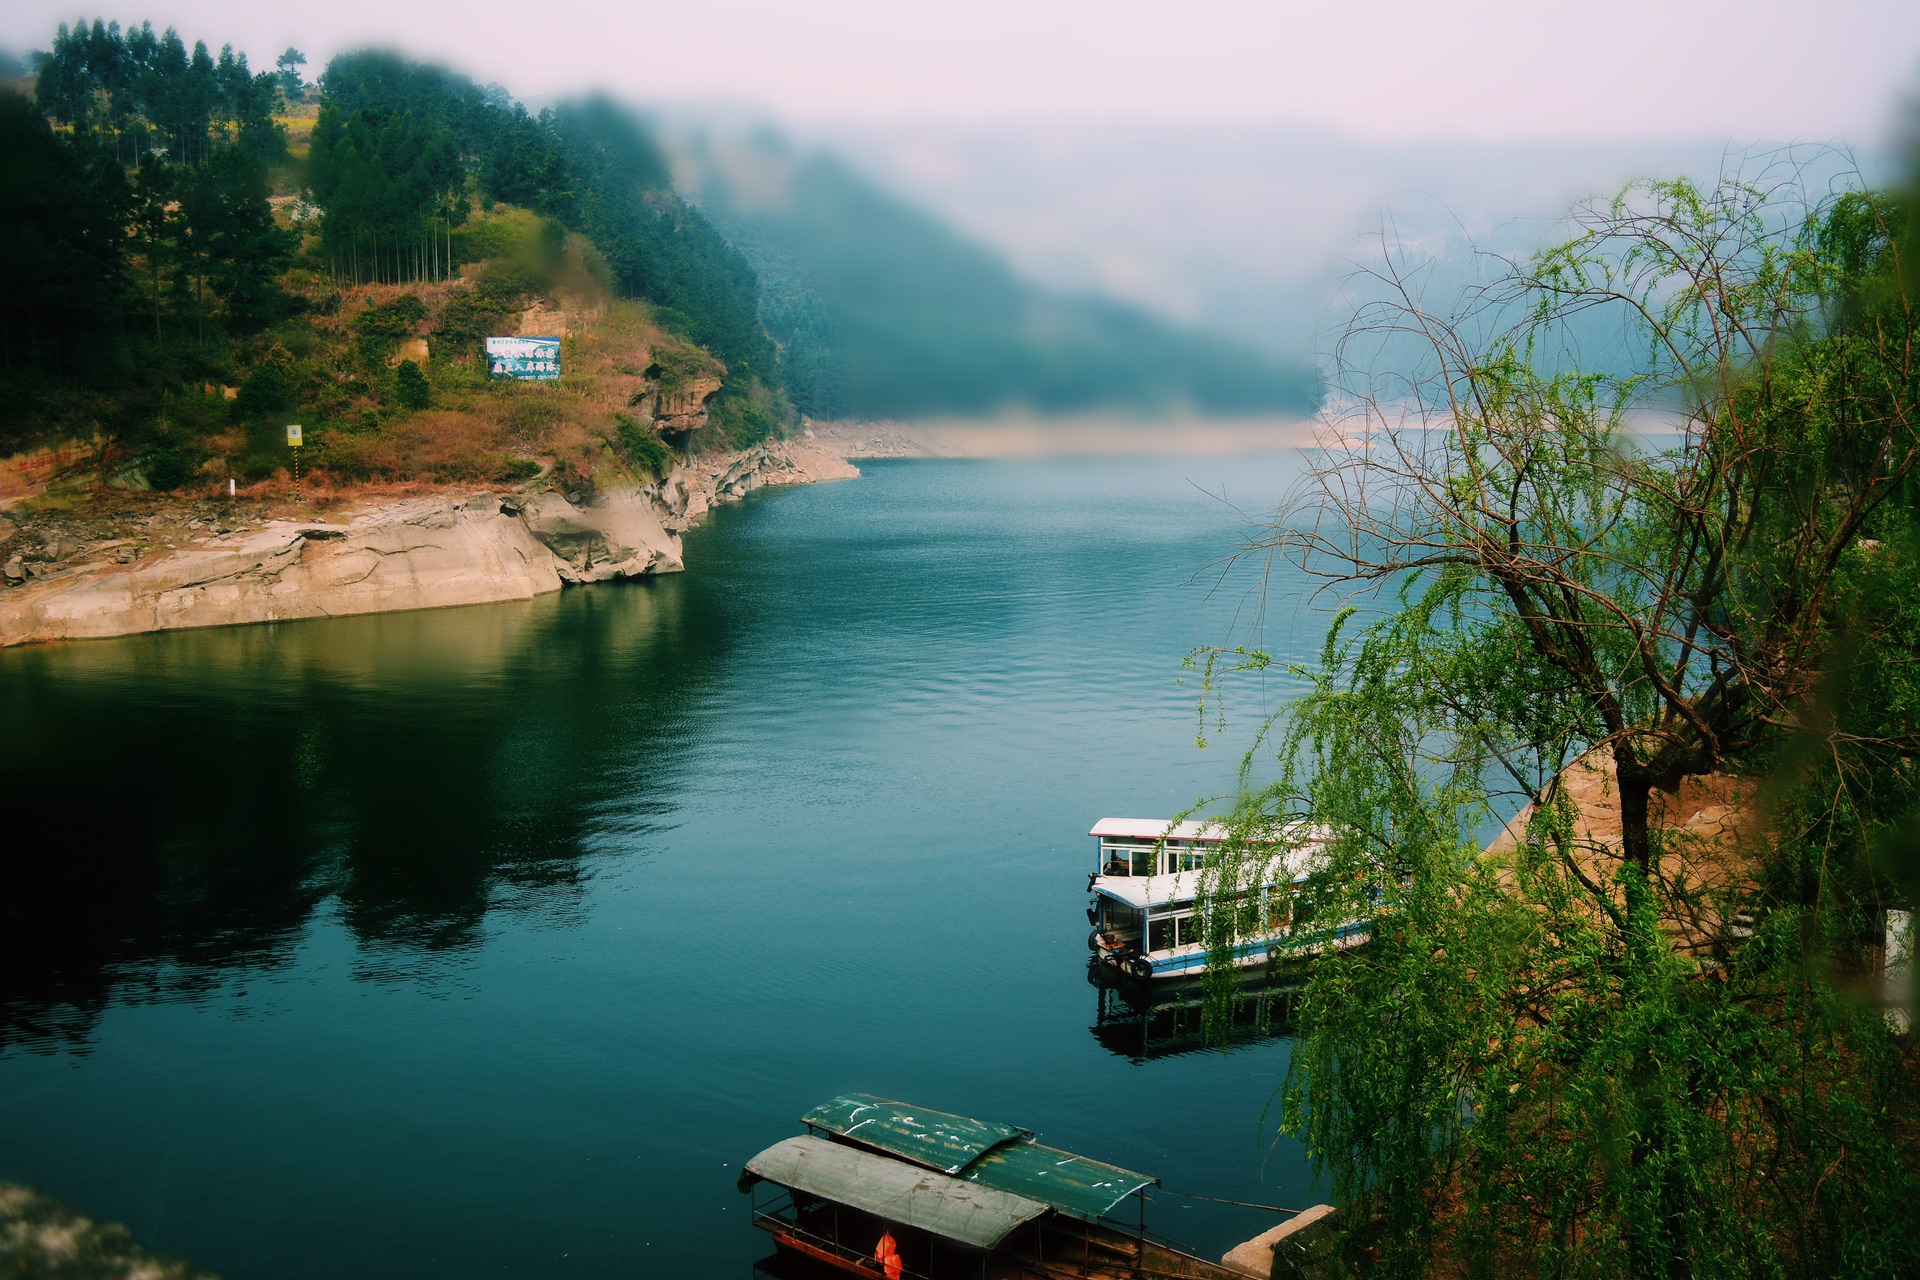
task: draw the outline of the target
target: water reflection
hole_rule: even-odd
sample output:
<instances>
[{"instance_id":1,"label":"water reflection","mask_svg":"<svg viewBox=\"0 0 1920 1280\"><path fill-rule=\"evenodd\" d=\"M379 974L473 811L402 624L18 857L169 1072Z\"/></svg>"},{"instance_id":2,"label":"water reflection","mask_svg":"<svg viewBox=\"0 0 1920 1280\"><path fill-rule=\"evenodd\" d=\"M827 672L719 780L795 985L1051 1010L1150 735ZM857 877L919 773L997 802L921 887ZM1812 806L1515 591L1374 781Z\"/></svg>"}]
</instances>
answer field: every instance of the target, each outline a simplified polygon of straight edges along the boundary
<instances>
[{"instance_id":1,"label":"water reflection","mask_svg":"<svg viewBox=\"0 0 1920 1280\"><path fill-rule=\"evenodd\" d=\"M744 1270L769 1250L733 1190L739 1161L821 1097L851 1089L927 1099L969 1114L1032 1117L1049 1141L1233 1201L1292 1204L1307 1191L1305 1162L1251 1139L1289 1051L1278 1035L1236 1052L1168 1055L1145 1069L1178 1106L1113 1117L1140 1069L1087 1034L1083 905L1086 824L1101 813L1172 813L1229 778L1246 732L1199 753L1177 655L1233 633L1243 597L1191 580L1235 535L1239 519L1208 492L1279 492L1292 460L965 462L876 463L860 482L782 490L719 510L688 542L695 572L628 590L608 583L525 605L161 637L0 654L0 773L16 814L61 827L60 843L0 847L0 1170L123 1222L155 1247L230 1275L703 1274ZM1254 1210L1194 1201L1169 1232L1215 1254L1265 1226ZM1326 621L1304 607L1279 609L1261 641L1285 662L1311 655Z\"/></svg>"},{"instance_id":2,"label":"water reflection","mask_svg":"<svg viewBox=\"0 0 1920 1280\"><path fill-rule=\"evenodd\" d=\"M489 911L535 912L563 924L578 908L597 839L640 840L672 803L683 765L684 708L713 671L727 640L706 618L691 626L679 582L667 581L500 606L155 636L0 654L0 775L40 836L15 842L0 864L0 1045L80 1049L109 1001L191 998L217 987L226 971L281 967L324 903L361 944L356 972L365 977L417 977L479 941Z\"/></svg>"},{"instance_id":3,"label":"water reflection","mask_svg":"<svg viewBox=\"0 0 1920 1280\"><path fill-rule=\"evenodd\" d=\"M1200 982L1147 984L1116 978L1100 965L1089 963L1088 980L1096 989L1096 1015L1091 1034L1111 1053L1140 1062L1199 1051L1222 1050L1291 1032L1295 1002L1303 985L1299 974L1245 979L1231 994L1218 998L1210 1020L1207 994Z\"/></svg>"}]
</instances>

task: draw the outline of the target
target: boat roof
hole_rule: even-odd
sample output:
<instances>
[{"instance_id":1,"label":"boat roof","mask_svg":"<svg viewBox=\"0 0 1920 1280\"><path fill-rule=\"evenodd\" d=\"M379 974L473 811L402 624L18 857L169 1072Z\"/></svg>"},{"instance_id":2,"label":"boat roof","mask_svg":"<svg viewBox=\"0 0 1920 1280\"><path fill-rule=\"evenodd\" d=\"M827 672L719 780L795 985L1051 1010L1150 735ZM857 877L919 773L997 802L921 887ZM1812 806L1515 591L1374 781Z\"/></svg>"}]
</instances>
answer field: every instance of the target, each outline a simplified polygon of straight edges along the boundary
<instances>
[{"instance_id":1,"label":"boat roof","mask_svg":"<svg viewBox=\"0 0 1920 1280\"><path fill-rule=\"evenodd\" d=\"M1179 873L1140 877L1100 876L1094 882L1094 892L1137 909L1194 901L1198 893L1201 871L1194 870Z\"/></svg>"},{"instance_id":2,"label":"boat roof","mask_svg":"<svg viewBox=\"0 0 1920 1280\"><path fill-rule=\"evenodd\" d=\"M1157 841L1163 838L1223 842L1232 837L1226 824L1214 821L1185 820L1177 823L1169 820L1107 817L1095 823L1088 834L1103 838L1141 839ZM1248 844L1292 847L1304 844L1324 843L1332 834L1327 826L1293 822L1285 825L1278 835L1247 837Z\"/></svg>"},{"instance_id":3,"label":"boat roof","mask_svg":"<svg viewBox=\"0 0 1920 1280\"><path fill-rule=\"evenodd\" d=\"M1017 1227L1047 1212L1050 1205L982 1182L967 1181L814 1136L795 1136L772 1145L747 1161L747 1175L873 1214L889 1222L923 1230L953 1241L987 1250L995 1248Z\"/></svg>"},{"instance_id":4,"label":"boat roof","mask_svg":"<svg viewBox=\"0 0 1920 1280\"><path fill-rule=\"evenodd\" d=\"M1157 840L1163 837L1170 839L1195 839L1224 841L1228 834L1226 827L1219 823L1188 820L1175 823L1165 819L1120 818L1110 817L1098 820L1088 834L1095 837Z\"/></svg>"},{"instance_id":5,"label":"boat roof","mask_svg":"<svg viewBox=\"0 0 1920 1280\"><path fill-rule=\"evenodd\" d=\"M989 1150L1006 1143L1033 1136L1029 1130L918 1107L865 1093L841 1094L813 1108L800 1118L803 1125L832 1133L947 1174L955 1174Z\"/></svg>"},{"instance_id":6,"label":"boat roof","mask_svg":"<svg viewBox=\"0 0 1920 1280\"><path fill-rule=\"evenodd\" d=\"M1091 1222L1104 1217L1123 1199L1148 1186L1158 1185L1159 1179L1027 1140L1000 1146L977 1159L960 1175L969 1181L1042 1202L1057 1211Z\"/></svg>"},{"instance_id":7,"label":"boat roof","mask_svg":"<svg viewBox=\"0 0 1920 1280\"><path fill-rule=\"evenodd\" d=\"M1203 871L1195 870L1151 876L1097 876L1092 887L1094 892L1137 909L1187 903L1198 898ZM1284 860L1278 858L1268 871L1266 883L1297 883L1311 874L1310 850L1288 850Z\"/></svg>"},{"instance_id":8,"label":"boat roof","mask_svg":"<svg viewBox=\"0 0 1920 1280\"><path fill-rule=\"evenodd\" d=\"M801 1118L803 1123L944 1175L1032 1201L1065 1214L1091 1221L1104 1216L1121 1200L1147 1186L1157 1185L1159 1179L1035 1142L1029 1129L919 1107L857 1092L838 1096L813 1108Z\"/></svg>"}]
</instances>

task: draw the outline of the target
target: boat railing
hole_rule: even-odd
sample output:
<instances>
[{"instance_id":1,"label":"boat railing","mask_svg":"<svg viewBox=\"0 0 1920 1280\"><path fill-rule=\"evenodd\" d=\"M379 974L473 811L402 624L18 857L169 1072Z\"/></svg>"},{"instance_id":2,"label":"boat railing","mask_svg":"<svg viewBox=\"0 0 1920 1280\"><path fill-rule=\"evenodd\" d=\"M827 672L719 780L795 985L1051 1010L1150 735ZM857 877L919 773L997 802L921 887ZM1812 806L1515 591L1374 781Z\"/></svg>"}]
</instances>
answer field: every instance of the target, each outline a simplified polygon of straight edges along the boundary
<instances>
[{"instance_id":1,"label":"boat railing","mask_svg":"<svg viewBox=\"0 0 1920 1280\"><path fill-rule=\"evenodd\" d=\"M818 1261L836 1260L877 1276L885 1275L883 1266L870 1252L848 1247L837 1239L839 1211L838 1205L831 1208L836 1234L831 1237L809 1230L801 1224L801 1211L790 1190L781 1187L779 1194L764 1203L756 1197L752 1207L752 1225L789 1239L801 1247L801 1251L818 1255ZM908 1280L933 1280L930 1276L906 1266L903 1259L900 1275Z\"/></svg>"},{"instance_id":2,"label":"boat railing","mask_svg":"<svg viewBox=\"0 0 1920 1280\"><path fill-rule=\"evenodd\" d=\"M754 1225L781 1233L808 1246L810 1250L827 1254L877 1275L883 1274L882 1265L870 1254L849 1248L832 1239L806 1230L794 1222L770 1213L755 1213ZM901 1275L919 1280L931 1280L926 1274L907 1268L903 1263Z\"/></svg>"}]
</instances>

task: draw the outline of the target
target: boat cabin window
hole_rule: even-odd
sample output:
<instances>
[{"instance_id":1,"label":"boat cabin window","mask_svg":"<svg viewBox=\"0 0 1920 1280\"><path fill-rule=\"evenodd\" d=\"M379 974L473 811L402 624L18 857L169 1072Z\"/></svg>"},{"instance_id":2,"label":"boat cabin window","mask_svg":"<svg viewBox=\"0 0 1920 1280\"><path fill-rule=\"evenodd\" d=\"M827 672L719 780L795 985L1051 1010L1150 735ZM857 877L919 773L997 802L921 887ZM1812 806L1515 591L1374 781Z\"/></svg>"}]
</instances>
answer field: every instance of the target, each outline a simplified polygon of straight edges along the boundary
<instances>
[{"instance_id":1,"label":"boat cabin window","mask_svg":"<svg viewBox=\"0 0 1920 1280\"><path fill-rule=\"evenodd\" d=\"M1163 847L1155 840L1106 838L1100 844L1100 874L1108 876L1145 876L1186 872L1200 869L1205 863L1212 841L1168 839Z\"/></svg>"},{"instance_id":2,"label":"boat cabin window","mask_svg":"<svg viewBox=\"0 0 1920 1280\"><path fill-rule=\"evenodd\" d=\"M1099 927L1104 931L1110 931L1137 938L1141 927L1141 912L1133 907L1104 897L1099 900Z\"/></svg>"},{"instance_id":3,"label":"boat cabin window","mask_svg":"<svg viewBox=\"0 0 1920 1280\"><path fill-rule=\"evenodd\" d=\"M1170 843L1165 855L1165 866L1168 874L1199 869L1204 864L1205 854L1202 849L1185 846L1176 848Z\"/></svg>"},{"instance_id":4,"label":"boat cabin window","mask_svg":"<svg viewBox=\"0 0 1920 1280\"><path fill-rule=\"evenodd\" d=\"M1198 917L1190 914L1180 916L1149 919L1146 951L1161 951L1178 946L1204 943L1203 921Z\"/></svg>"},{"instance_id":5,"label":"boat cabin window","mask_svg":"<svg viewBox=\"0 0 1920 1280\"><path fill-rule=\"evenodd\" d=\"M1153 874L1154 849L1150 843L1145 844L1104 840L1101 846L1101 875L1114 876L1148 876Z\"/></svg>"}]
</instances>

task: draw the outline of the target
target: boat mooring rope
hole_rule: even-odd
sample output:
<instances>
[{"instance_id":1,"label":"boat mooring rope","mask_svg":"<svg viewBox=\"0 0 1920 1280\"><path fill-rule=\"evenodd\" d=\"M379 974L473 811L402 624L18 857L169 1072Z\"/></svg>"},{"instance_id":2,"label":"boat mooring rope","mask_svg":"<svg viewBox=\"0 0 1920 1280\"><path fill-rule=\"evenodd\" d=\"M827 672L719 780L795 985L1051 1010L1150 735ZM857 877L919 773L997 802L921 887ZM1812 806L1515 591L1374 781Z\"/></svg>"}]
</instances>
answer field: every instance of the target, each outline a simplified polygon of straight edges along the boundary
<instances>
[{"instance_id":1,"label":"boat mooring rope","mask_svg":"<svg viewBox=\"0 0 1920 1280\"><path fill-rule=\"evenodd\" d=\"M1162 1187L1158 1189L1160 1193L1177 1197L1282 1213L1297 1216L1307 1210L1261 1204L1184 1192L1174 1191Z\"/></svg>"}]
</instances>

